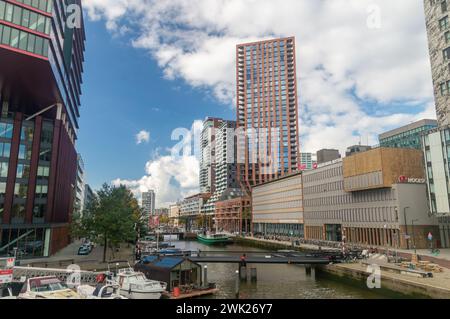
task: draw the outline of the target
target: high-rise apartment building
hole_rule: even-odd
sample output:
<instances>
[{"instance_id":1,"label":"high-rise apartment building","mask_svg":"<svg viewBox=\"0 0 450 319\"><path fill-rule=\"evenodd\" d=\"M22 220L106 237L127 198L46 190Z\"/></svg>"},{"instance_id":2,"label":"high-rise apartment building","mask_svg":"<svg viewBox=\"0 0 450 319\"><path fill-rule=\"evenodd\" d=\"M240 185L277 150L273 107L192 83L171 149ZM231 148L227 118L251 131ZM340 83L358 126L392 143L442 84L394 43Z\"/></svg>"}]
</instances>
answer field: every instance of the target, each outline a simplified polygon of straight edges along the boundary
<instances>
[{"instance_id":1,"label":"high-rise apartment building","mask_svg":"<svg viewBox=\"0 0 450 319\"><path fill-rule=\"evenodd\" d=\"M77 153L74 146L77 136L85 42L81 0L62 1L44 0L0 0L0 205L0 255L10 254L15 247L26 257L48 256L69 244L70 224L75 194L77 167Z\"/></svg>"},{"instance_id":2,"label":"high-rise apartment building","mask_svg":"<svg viewBox=\"0 0 450 319\"><path fill-rule=\"evenodd\" d=\"M203 123L203 129L201 135L201 148L200 171L199 177L200 179L200 191L203 193L213 193L215 190L215 183L216 165L215 154L216 150L215 146L216 140L216 134L217 130L224 121L221 119L207 117Z\"/></svg>"},{"instance_id":3,"label":"high-rise apartment building","mask_svg":"<svg viewBox=\"0 0 450 319\"><path fill-rule=\"evenodd\" d=\"M241 186L247 189L254 185L266 182L297 170L299 162L298 107L296 69L295 38L290 37L257 42L236 45L237 108L237 128L245 133L245 140L239 139L238 146L238 172Z\"/></svg>"},{"instance_id":4,"label":"high-rise apartment building","mask_svg":"<svg viewBox=\"0 0 450 319\"><path fill-rule=\"evenodd\" d=\"M155 215L155 192L152 190L147 191L149 192L143 192L142 195L142 207L144 211L144 214L149 217Z\"/></svg>"},{"instance_id":5,"label":"high-rise apartment building","mask_svg":"<svg viewBox=\"0 0 450 319\"><path fill-rule=\"evenodd\" d=\"M437 119L440 126L450 125L450 14L448 0L424 0L424 4L428 37L429 50L431 63L433 84L437 115Z\"/></svg>"}]
</instances>

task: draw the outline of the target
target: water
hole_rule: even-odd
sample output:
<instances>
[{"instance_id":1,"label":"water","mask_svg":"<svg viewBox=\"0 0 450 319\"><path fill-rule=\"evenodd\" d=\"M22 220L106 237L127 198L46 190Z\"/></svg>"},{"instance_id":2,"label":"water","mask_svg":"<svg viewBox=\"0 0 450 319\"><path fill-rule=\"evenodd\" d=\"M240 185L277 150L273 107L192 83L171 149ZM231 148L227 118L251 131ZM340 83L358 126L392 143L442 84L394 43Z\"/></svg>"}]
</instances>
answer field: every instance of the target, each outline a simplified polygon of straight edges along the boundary
<instances>
[{"instance_id":1,"label":"water","mask_svg":"<svg viewBox=\"0 0 450 319\"><path fill-rule=\"evenodd\" d=\"M262 265L251 265L252 268L257 268L257 275L258 279L256 283L248 282L241 283L240 290L240 298L245 299L365 299L402 298L402 295L384 290L369 290L364 284L350 280L344 280L334 276L325 274L319 274L307 275L304 267L297 265L272 265L264 264ZM216 283L220 291L212 298L226 299L235 298L235 288L237 264L208 264L208 281ZM177 248L189 250L216 251L263 251L260 249L242 246L236 244L224 246L208 246L198 242L174 242Z\"/></svg>"}]
</instances>

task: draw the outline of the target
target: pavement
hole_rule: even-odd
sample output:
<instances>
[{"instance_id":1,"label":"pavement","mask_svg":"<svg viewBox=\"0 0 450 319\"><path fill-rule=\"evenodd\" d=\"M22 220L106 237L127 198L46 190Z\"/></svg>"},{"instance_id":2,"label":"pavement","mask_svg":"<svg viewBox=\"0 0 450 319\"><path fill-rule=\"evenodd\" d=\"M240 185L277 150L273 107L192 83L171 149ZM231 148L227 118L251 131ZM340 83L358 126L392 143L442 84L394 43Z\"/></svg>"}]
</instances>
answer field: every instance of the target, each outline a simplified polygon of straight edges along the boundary
<instances>
[{"instance_id":1,"label":"pavement","mask_svg":"<svg viewBox=\"0 0 450 319\"><path fill-rule=\"evenodd\" d=\"M442 273L433 273L433 278L419 278L414 276L392 272L390 271L381 270L381 284L383 288L383 280L388 280L392 283L402 283L404 287L412 287L417 288L425 294L433 298L439 298L450 299L450 270L445 268L444 268ZM359 272L366 272L370 274L367 270L367 265L360 263L352 263L348 264L340 264L332 265L332 267Z\"/></svg>"},{"instance_id":2,"label":"pavement","mask_svg":"<svg viewBox=\"0 0 450 319\"><path fill-rule=\"evenodd\" d=\"M36 267L63 268L71 264L78 264L82 270L102 270L107 268L107 263L103 263L103 246L95 246L89 255L82 256L78 255L78 250L81 245L81 241L75 241L55 254L49 257L33 259L25 259L20 261L21 266L27 266L27 265ZM134 262L133 247L132 245L123 244L118 252L112 254L111 249L107 248L106 261L120 260Z\"/></svg>"}]
</instances>

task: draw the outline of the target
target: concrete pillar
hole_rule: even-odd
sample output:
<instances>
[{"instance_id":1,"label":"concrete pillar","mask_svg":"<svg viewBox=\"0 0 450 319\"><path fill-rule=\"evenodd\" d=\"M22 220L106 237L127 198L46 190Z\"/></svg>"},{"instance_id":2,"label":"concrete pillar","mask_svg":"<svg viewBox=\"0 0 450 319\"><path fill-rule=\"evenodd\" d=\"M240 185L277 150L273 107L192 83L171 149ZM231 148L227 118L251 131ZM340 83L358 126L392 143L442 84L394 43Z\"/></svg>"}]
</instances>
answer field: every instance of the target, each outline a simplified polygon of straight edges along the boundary
<instances>
[{"instance_id":1,"label":"concrete pillar","mask_svg":"<svg viewBox=\"0 0 450 319\"><path fill-rule=\"evenodd\" d=\"M239 270L240 280L245 281L247 281L247 267L243 266L240 266L240 272Z\"/></svg>"},{"instance_id":2,"label":"concrete pillar","mask_svg":"<svg viewBox=\"0 0 450 319\"><path fill-rule=\"evenodd\" d=\"M257 269L255 268L251 268L251 280L252 282L256 282L257 280Z\"/></svg>"},{"instance_id":3,"label":"concrete pillar","mask_svg":"<svg viewBox=\"0 0 450 319\"><path fill-rule=\"evenodd\" d=\"M311 269L312 269L311 265L305 265L305 267L306 275L309 276L311 275Z\"/></svg>"}]
</instances>

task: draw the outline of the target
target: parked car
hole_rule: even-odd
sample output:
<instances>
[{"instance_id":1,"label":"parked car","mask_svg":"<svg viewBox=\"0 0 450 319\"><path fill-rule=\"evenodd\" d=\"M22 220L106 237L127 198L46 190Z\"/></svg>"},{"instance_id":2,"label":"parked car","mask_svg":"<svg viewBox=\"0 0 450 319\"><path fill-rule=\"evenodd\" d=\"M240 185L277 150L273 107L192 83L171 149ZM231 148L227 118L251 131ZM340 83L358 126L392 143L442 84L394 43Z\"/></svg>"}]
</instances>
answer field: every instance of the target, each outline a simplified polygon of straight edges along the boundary
<instances>
[{"instance_id":1,"label":"parked car","mask_svg":"<svg viewBox=\"0 0 450 319\"><path fill-rule=\"evenodd\" d=\"M89 255L90 253L90 249L86 246L85 245L81 246L78 250L78 255Z\"/></svg>"}]
</instances>

